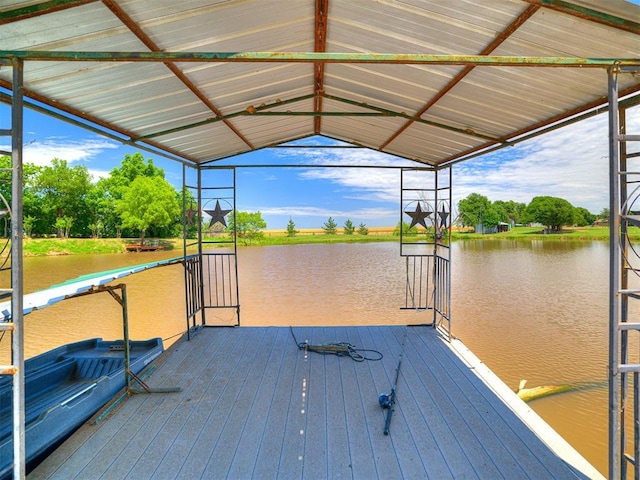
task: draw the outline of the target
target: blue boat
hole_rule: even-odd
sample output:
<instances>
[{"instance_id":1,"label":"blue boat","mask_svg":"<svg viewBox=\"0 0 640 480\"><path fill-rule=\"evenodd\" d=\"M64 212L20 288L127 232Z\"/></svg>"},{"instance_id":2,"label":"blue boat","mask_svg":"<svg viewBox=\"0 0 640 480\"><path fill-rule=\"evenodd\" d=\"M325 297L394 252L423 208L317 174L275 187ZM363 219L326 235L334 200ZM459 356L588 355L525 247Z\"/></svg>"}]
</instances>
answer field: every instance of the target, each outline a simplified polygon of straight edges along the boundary
<instances>
[{"instance_id":1,"label":"blue boat","mask_svg":"<svg viewBox=\"0 0 640 480\"><path fill-rule=\"evenodd\" d=\"M34 466L117 394L125 385L124 341L103 341L100 337L61 346L27 360L25 364L25 411L26 459L28 471ZM10 376L0 376L0 478L10 478L13 462L12 413L12 384ZM138 373L163 352L162 338L140 341L130 341L130 371Z\"/></svg>"}]
</instances>

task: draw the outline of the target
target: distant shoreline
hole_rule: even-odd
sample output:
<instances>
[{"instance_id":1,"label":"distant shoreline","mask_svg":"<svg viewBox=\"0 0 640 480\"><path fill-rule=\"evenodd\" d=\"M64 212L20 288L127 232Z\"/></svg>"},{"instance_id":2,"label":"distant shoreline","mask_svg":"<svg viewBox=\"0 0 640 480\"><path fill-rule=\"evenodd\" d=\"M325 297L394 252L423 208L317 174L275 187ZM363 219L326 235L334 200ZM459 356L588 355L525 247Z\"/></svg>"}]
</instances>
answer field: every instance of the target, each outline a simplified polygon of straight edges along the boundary
<instances>
[{"instance_id":1,"label":"distant shoreline","mask_svg":"<svg viewBox=\"0 0 640 480\"><path fill-rule=\"evenodd\" d=\"M369 235L361 235L355 232L348 236L339 229L337 234L325 234L323 229L299 229L296 235L292 237L287 236L285 229L276 229L264 230L262 238L249 241L245 239L238 239L238 246L255 246L309 244L386 242L399 241L398 235L393 235L394 227L368 227ZM88 254L127 253L126 244L136 243L138 239L90 239L26 238L23 243L24 256L47 256ZM539 227L517 227L509 231L492 234L477 234L467 230L457 229L452 232L452 241L477 240L517 240L524 241L531 240L554 241L607 241L609 237L609 227L573 227L564 229L561 233L544 234ZM158 239L164 251L175 251L177 255L182 252L182 239ZM633 228L629 233L631 240L640 242L640 229ZM424 238L424 231L417 236L411 236L407 238Z\"/></svg>"}]
</instances>

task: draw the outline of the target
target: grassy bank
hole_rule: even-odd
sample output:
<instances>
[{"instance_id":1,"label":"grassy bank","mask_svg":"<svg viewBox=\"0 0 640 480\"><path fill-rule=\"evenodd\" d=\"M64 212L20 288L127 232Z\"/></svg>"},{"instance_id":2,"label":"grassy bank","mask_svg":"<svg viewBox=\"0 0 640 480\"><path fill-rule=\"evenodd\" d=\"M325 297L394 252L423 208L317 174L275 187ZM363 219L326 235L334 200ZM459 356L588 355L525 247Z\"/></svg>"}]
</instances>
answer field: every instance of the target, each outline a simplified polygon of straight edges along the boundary
<instances>
[{"instance_id":1,"label":"grassy bank","mask_svg":"<svg viewBox=\"0 0 640 480\"><path fill-rule=\"evenodd\" d=\"M239 245L250 245L254 246L341 243L357 243L391 241L398 241L398 237L393 235L393 227L376 227L369 229L369 235L345 235L341 233L330 235L325 234L322 229L301 229L295 237L288 237L285 230L266 230L262 238L249 242L239 238ZM24 256L66 255L103 253L126 253L126 243L132 243L133 239L24 239ZM483 240L502 239L506 240L605 241L610 237L608 227L592 227L568 228L559 233L543 234L540 228L530 227L517 227L508 232L493 234L478 234L463 230L454 230L452 236L454 241L465 240ZM160 241L164 250L174 250L178 253L182 251L182 239L164 239ZM629 231L631 239L640 241L640 229L634 228Z\"/></svg>"},{"instance_id":2,"label":"grassy bank","mask_svg":"<svg viewBox=\"0 0 640 480\"><path fill-rule=\"evenodd\" d=\"M53 238L35 239L25 238L23 244L24 256L53 256L62 255L127 253L126 243L138 243L134 240L130 239L65 239ZM164 250L182 249L182 239L163 239L160 242Z\"/></svg>"}]
</instances>

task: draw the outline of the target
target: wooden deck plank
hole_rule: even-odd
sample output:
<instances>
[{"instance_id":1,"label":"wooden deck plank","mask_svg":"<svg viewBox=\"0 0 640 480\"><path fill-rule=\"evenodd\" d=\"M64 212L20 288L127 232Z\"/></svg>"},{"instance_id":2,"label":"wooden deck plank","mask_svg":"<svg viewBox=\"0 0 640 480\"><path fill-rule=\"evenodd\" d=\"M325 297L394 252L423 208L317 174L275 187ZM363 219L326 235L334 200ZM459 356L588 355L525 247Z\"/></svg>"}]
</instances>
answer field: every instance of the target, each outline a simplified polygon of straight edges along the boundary
<instances>
[{"instance_id":1,"label":"wooden deck plank","mask_svg":"<svg viewBox=\"0 0 640 480\"><path fill-rule=\"evenodd\" d=\"M261 383L261 378L265 376L265 370L271 366L267 362L271 358L271 353L274 349L274 332L268 329L264 330L268 335L263 336L259 341L262 346L266 346L270 348L256 348L256 354L251 361L252 364L248 370L248 374L241 381L241 386L232 402L229 412L219 412L224 418L224 425L220 432L220 439L214 449L203 472L203 478L214 478L218 471L229 471L235 459L239 442L246 427L251 428L264 424L264 418L255 418L255 424L247 426L247 422L253 405L263 403L263 398L259 396L259 387Z\"/></svg>"},{"instance_id":2,"label":"wooden deck plank","mask_svg":"<svg viewBox=\"0 0 640 480\"><path fill-rule=\"evenodd\" d=\"M371 449L375 452L377 478L402 478L403 473L392 435L386 437L383 433L385 420L385 413L378 403L378 397L381 392L389 393L393 382L397 360L398 345L389 346L384 337L389 333L383 328L372 326L370 330L359 330L361 343L357 343L359 348L376 350L384 354L384 358L380 361L374 361L366 362L368 374L360 385L362 389L362 401L370 405L372 415L366 417L370 434Z\"/></svg>"},{"instance_id":3,"label":"wooden deck plank","mask_svg":"<svg viewBox=\"0 0 640 480\"><path fill-rule=\"evenodd\" d=\"M183 388L182 392L163 395L163 401L157 405L155 414L145 422L136 426L136 430L129 433L121 432L119 436L130 440L120 443L111 455L116 457L104 472L107 478L122 478L131 473L133 478L150 478L165 454L174 448L179 448L182 443L179 435L186 421L198 422L198 407L202 402L206 402L211 396L208 379L218 377L221 367L229 363L229 358L239 347L233 338L224 338L225 342L214 352L209 352L210 362L201 362L207 348L204 336L201 340L196 337L193 341L198 345L197 356L187 355L181 363L183 372L177 386ZM252 337L248 336L241 341L247 344ZM130 422L126 427L128 431L133 426ZM172 379L177 380L178 376L173 374ZM218 331L213 334L217 337Z\"/></svg>"},{"instance_id":4,"label":"wooden deck plank","mask_svg":"<svg viewBox=\"0 0 640 480\"><path fill-rule=\"evenodd\" d=\"M269 435L265 428L266 424L273 402L279 402L279 393L277 389L279 375L285 367L284 363L286 348L291 340L289 333L284 329L276 329L272 347L270 351L270 355L265 364L262 373L262 377L248 415L242 429L242 433L235 450L233 461L228 473L228 478L256 478L256 454L259 450L260 446L265 440L265 435Z\"/></svg>"},{"instance_id":5,"label":"wooden deck plank","mask_svg":"<svg viewBox=\"0 0 640 480\"><path fill-rule=\"evenodd\" d=\"M374 453L369 439L371 434L367 420L371 416L376 416L375 399L371 397L363 398L359 379L361 375L367 373L368 367L362 362L349 361L340 363L342 383L347 388L343 389L343 395L344 409L347 414L346 421L346 430L348 434L348 446L350 458L350 467L353 479L369 479L377 477ZM350 327L347 331L346 341L357 346L360 340L356 329ZM335 401L330 397L327 401Z\"/></svg>"},{"instance_id":6,"label":"wooden deck plank","mask_svg":"<svg viewBox=\"0 0 640 480\"><path fill-rule=\"evenodd\" d=\"M386 339L394 347L396 356L393 374L395 380L400 351L403 352L402 364L397 386L397 401L390 433L407 430L409 437L407 441L412 443L421 454L425 476L433 478L476 478L477 474L473 465L469 462L459 444L456 433L441 415L437 401L431 389L424 389L416 394L413 389L417 379L410 378L413 358L407 354L407 345L411 342L410 335L414 332L414 327L399 327L390 331L392 339ZM422 444L425 440L424 432L429 430L431 424L436 420L435 429L439 428L434 446L429 442ZM413 471L403 464L403 472ZM394 335L398 344L392 343ZM398 448L402 448L403 443L398 442ZM404 349L400 346L404 343ZM414 464L413 469L418 468Z\"/></svg>"},{"instance_id":7,"label":"wooden deck plank","mask_svg":"<svg viewBox=\"0 0 640 480\"><path fill-rule=\"evenodd\" d=\"M331 409L328 405L327 395L330 390L326 385L334 379L328 378L326 362L331 360L324 356L301 350L299 354L304 356L309 365L309 375L306 382L306 400L300 407L300 414L305 416L304 439L304 450L302 460L305 475L312 476L316 478L328 478L328 464L331 462L329 458L331 449L336 440L329 441L330 422L328 415ZM309 341L314 344L325 342L326 335L323 328L314 328ZM320 451L323 455L317 455ZM341 477L337 473L336 478Z\"/></svg>"},{"instance_id":8,"label":"wooden deck plank","mask_svg":"<svg viewBox=\"0 0 640 480\"><path fill-rule=\"evenodd\" d=\"M356 362L347 357L324 356L298 349L287 327L245 327L233 329L206 329L192 340L174 348L166 363L149 379L149 386L181 386L181 393L133 396L100 426L85 426L30 475L29 479L106 478L112 479L177 478L352 478L356 479L393 478L584 478L552 453L429 327L387 327L303 327L294 329L299 340L315 343L344 340L361 348L378 350L385 355L381 361ZM378 394L392 389L405 330L407 334L398 386L398 399L389 437L382 434L386 412L378 405Z\"/></svg>"},{"instance_id":9,"label":"wooden deck plank","mask_svg":"<svg viewBox=\"0 0 640 480\"><path fill-rule=\"evenodd\" d=\"M253 478L278 478L281 452L283 447L283 439L290 405L292 401L299 410L301 405L300 386L296 382L294 364L300 362L299 350L295 346L289 347L285 345L283 349L283 363L276 380L274 395L270 402L260 446L257 451ZM299 393L294 395L294 390Z\"/></svg>"},{"instance_id":10,"label":"wooden deck plank","mask_svg":"<svg viewBox=\"0 0 640 480\"><path fill-rule=\"evenodd\" d=\"M500 402L496 402L490 391L478 377L469 369L459 362L451 361L449 388L453 389L453 383L458 390L457 394L462 398L467 400L464 409L475 408L483 413L481 417L473 418L474 422L470 423L471 429L475 432L487 429L494 433L482 439L484 444L491 453L494 460L499 464L501 469L513 477L526 478L528 472L542 472L529 477L536 478L541 474L546 474L553 478L558 478L566 474L566 470L561 463L554 461L555 454L549 450L531 430L527 429L523 430L521 422L507 406ZM453 353L443 344L435 344L440 351L437 355L440 363L447 356L453 357ZM473 399L472 406L468 403L469 399ZM514 470L507 470L510 465ZM501 454L503 458L495 458Z\"/></svg>"},{"instance_id":11,"label":"wooden deck plank","mask_svg":"<svg viewBox=\"0 0 640 480\"><path fill-rule=\"evenodd\" d=\"M449 373L446 366L439 368L434 368L437 361L433 353L425 355L416 352L414 346L415 336L429 327L417 327L408 329L405 350L408 360L408 367L403 376L405 388L411 390L423 382L424 391L429 391L433 402L431 407L437 409L438 414L442 417L452 435L448 443L442 444L445 458L450 458L452 448L455 453L461 452L466 458L467 462L459 460L448 462L454 478L460 475L473 475L482 478L501 478L500 474L493 466L493 462L483 447L483 443L469 426L469 421L480 415L478 411L471 409L461 414L460 404L468 399L460 399L450 394L449 389L453 387L448 382ZM464 438L464 449L460 443L460 438ZM433 362L426 362L424 358L432 358ZM423 411L418 414L423 416L427 413ZM413 395L421 395L420 390Z\"/></svg>"},{"instance_id":12,"label":"wooden deck plank","mask_svg":"<svg viewBox=\"0 0 640 480\"><path fill-rule=\"evenodd\" d=\"M194 412L175 439L173 448L182 448L184 454L181 458L181 467L177 473L175 478L200 478L206 467L210 457L221 439L220 434L246 377L253 367L255 355L262 349L256 347L263 337L265 332L258 329L251 334L241 335L241 331L234 329L229 329L224 333L234 338L232 351L221 354L227 360L216 366L217 370L213 376L202 380L207 386L204 394L198 400L195 406Z\"/></svg>"},{"instance_id":13,"label":"wooden deck plank","mask_svg":"<svg viewBox=\"0 0 640 480\"><path fill-rule=\"evenodd\" d=\"M284 423L284 429L282 433L277 474L285 478L302 478L303 474L304 444L304 433L307 415L302 413L302 410L307 408L307 380L309 376L309 361L307 355L297 355L301 352L295 351L296 356L291 361L293 365L293 375L291 379L292 385L289 390L283 390L283 395L289 399L280 417Z\"/></svg>"},{"instance_id":14,"label":"wooden deck plank","mask_svg":"<svg viewBox=\"0 0 640 480\"><path fill-rule=\"evenodd\" d=\"M514 471L505 470L511 477L527 478L527 471L539 469L542 465L534 458L535 465L528 465L517 462L513 455L512 445L517 447L522 444L522 437L516 438L505 421L505 417L512 418L507 409L498 412L492 404L484 402L484 394L488 389L477 377L467 378L461 376L462 371L455 362L445 360L450 353L443 344L435 344L431 346L439 351L433 353L439 366L447 369L448 375L442 378L443 389L453 398L460 399L457 403L460 417L465 418L468 427L476 436L487 452L491 453L492 460L500 465L503 470L511 465ZM484 431L500 432L500 435L485 435L481 437L476 433ZM424 344L415 346L419 349L424 348ZM445 357L444 361L441 357Z\"/></svg>"},{"instance_id":15,"label":"wooden deck plank","mask_svg":"<svg viewBox=\"0 0 640 480\"><path fill-rule=\"evenodd\" d=\"M437 410L437 406L429 391L425 389L415 393L412 388L408 388L411 381L407 374L407 369L411 370L410 359L402 359L405 365L401 367L400 376L397 387L397 413L401 414L409 429L411 438L420 454L425 476L431 478L452 478L452 473L448 466L450 459L446 458L441 449L441 445L450 444L454 440L452 433L440 419L439 415L434 415ZM399 351L403 338L399 338L396 350L396 369L399 358ZM457 463L463 458L462 451L458 450L461 458L454 457L453 461ZM396 429L393 417L392 418L391 430ZM394 332L404 334L398 329L389 332L391 336ZM390 385L386 391L390 391Z\"/></svg>"},{"instance_id":16,"label":"wooden deck plank","mask_svg":"<svg viewBox=\"0 0 640 480\"><path fill-rule=\"evenodd\" d=\"M89 424L85 425L80 433L73 436L65 443L71 452L80 449L95 452L95 455L74 455L58 469L60 478L73 478L76 474L80 479L89 472L97 472L101 470L95 464L101 459L108 460L110 449L107 453L104 448L113 448L112 444L118 446L127 441L128 436L134 433L136 427L149 420L149 416L144 413L153 410L165 400L163 396L145 395L136 397L136 401L126 401L118 409L118 415L114 415L98 426ZM205 343L190 342L189 345L181 345L172 350L171 355L172 359L161 372L153 376L153 380L157 381L163 378L169 378L173 381L181 379L191 380L187 370L181 370L180 367L185 358L196 359L206 345ZM174 375L176 370L181 372L178 376ZM37 479L37 471L32 476Z\"/></svg>"}]
</instances>

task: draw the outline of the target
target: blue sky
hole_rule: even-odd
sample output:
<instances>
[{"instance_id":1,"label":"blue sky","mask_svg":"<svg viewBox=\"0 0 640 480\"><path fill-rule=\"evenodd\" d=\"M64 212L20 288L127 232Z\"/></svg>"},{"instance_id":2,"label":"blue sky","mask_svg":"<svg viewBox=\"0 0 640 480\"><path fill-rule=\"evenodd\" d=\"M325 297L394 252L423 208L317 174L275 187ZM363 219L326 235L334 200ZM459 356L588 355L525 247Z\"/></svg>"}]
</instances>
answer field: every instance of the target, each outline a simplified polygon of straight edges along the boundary
<instances>
[{"instance_id":1,"label":"blue sky","mask_svg":"<svg viewBox=\"0 0 640 480\"><path fill-rule=\"evenodd\" d=\"M394 226L399 220L399 171L387 169L341 169L313 168L317 165L342 163L350 165L374 163L378 165L398 164L397 158L365 149L273 149L250 153L238 159L237 164L308 164L310 168L238 168L237 173L237 204L239 210L261 212L269 229L285 228L289 219L293 219L297 228L320 228L331 215L341 227L348 218L356 225L363 223L368 226ZM535 196L547 195L565 198L575 206L585 207L594 214L608 206L608 151L606 114L595 117L506 149L456 165L453 169L454 204L474 191L493 200L512 200L527 203ZM138 150L47 116L25 109L24 161L40 165L48 164L55 157L67 160L72 165L85 165L95 180L118 166L126 153L132 154ZM143 155L165 170L167 180L178 189L182 181L182 168L179 163L142 151ZM640 133L640 107L628 112L629 133ZM7 122L10 108L0 104L0 118ZM325 139L313 138L300 143L322 143ZM8 150L6 138L0 140L0 149Z\"/></svg>"}]
</instances>

